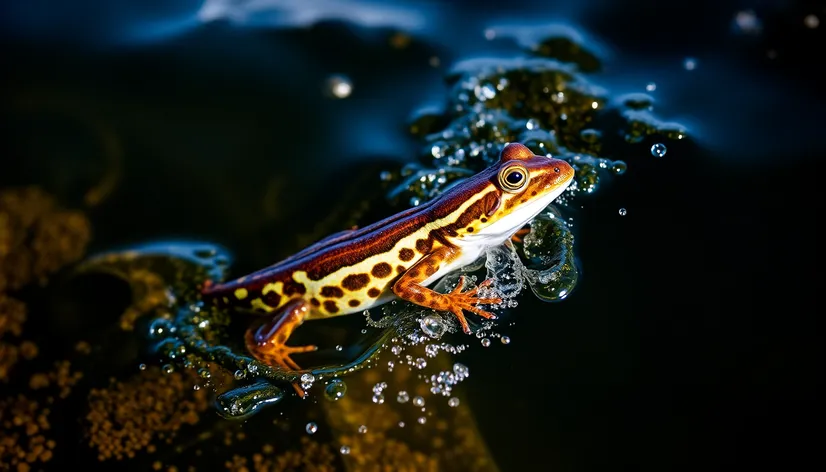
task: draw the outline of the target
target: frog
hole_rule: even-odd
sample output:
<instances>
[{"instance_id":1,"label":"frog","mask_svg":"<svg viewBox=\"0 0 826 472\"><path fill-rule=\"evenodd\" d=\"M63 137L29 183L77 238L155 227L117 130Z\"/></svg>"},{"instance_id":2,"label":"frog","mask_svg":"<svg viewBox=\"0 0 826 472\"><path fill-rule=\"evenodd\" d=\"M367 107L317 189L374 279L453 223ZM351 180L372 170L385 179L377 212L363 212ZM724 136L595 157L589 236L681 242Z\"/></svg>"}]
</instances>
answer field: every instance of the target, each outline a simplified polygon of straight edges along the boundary
<instances>
[{"instance_id":1,"label":"frog","mask_svg":"<svg viewBox=\"0 0 826 472\"><path fill-rule=\"evenodd\" d=\"M481 289L491 285L492 279L487 279L466 291L467 279L463 274L454 289L443 294L428 288L446 275L474 263L490 248L508 243L522 234L526 225L569 187L574 177L574 168L564 160L536 154L521 143L507 143L502 149L496 162L472 176L460 181L433 199L361 228L355 227L335 233L274 264L238 278L220 282L206 281L201 290L202 300L220 308L269 316L265 321L249 327L244 334L244 343L250 354L261 362L290 371L303 370L292 357L317 350L315 345L293 346L287 344L294 331L305 322L359 313L395 300L403 300L424 308L452 314L465 334L472 334L466 315L495 320L495 315L479 305L495 306L503 301L493 291Z\"/></svg>"}]
</instances>

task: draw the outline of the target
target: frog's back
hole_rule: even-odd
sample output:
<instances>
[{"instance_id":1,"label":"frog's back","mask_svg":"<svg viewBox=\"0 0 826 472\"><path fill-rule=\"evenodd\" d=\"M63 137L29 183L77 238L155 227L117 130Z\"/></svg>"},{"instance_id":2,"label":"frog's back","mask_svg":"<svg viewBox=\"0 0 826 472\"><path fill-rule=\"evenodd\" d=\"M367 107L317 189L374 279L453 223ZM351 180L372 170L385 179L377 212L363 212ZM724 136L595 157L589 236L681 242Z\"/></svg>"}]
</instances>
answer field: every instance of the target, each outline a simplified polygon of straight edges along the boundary
<instances>
[{"instance_id":1,"label":"frog's back","mask_svg":"<svg viewBox=\"0 0 826 472\"><path fill-rule=\"evenodd\" d=\"M429 237L421 237L421 231L430 220L427 204L397 214L363 228L336 233L273 265L229 282L208 286L202 292L205 300L223 306L262 312L273 312L292 300L302 297L314 307L313 317L336 316L362 311L392 298L390 288L399 275L430 251L435 241Z\"/></svg>"}]
</instances>

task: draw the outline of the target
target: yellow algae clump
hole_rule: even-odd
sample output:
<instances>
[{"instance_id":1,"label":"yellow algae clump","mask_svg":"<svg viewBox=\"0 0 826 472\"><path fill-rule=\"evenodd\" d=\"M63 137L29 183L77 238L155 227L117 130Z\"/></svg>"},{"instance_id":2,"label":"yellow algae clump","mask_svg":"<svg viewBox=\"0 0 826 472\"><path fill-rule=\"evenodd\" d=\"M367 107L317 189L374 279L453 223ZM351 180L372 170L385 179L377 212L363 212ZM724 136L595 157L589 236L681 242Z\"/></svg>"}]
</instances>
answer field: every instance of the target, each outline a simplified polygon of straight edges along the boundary
<instances>
[{"instance_id":1,"label":"yellow algae clump","mask_svg":"<svg viewBox=\"0 0 826 472\"><path fill-rule=\"evenodd\" d=\"M274 454L274 447L270 445L264 445L261 453L253 454L251 459L236 454L225 464L226 469L233 472L271 472L288 470L292 471L297 470L308 472L332 472L337 470L334 464L335 458L330 447L311 440L306 437L301 437L301 448L297 450L289 450L278 455Z\"/></svg>"},{"instance_id":2,"label":"yellow algae clump","mask_svg":"<svg viewBox=\"0 0 826 472\"><path fill-rule=\"evenodd\" d=\"M0 292L19 289L32 282L44 283L48 276L70 263L77 261L83 256L91 234L91 226L85 215L79 211L61 209L50 195L35 187L27 187L0 191Z\"/></svg>"},{"instance_id":3,"label":"yellow algae clump","mask_svg":"<svg viewBox=\"0 0 826 472\"><path fill-rule=\"evenodd\" d=\"M3 341L6 333L16 337L21 335L22 331L22 326L26 319L26 308L23 303L5 295L0 292L0 382L7 382L9 373L20 357L19 346Z\"/></svg>"},{"instance_id":4,"label":"yellow algae clump","mask_svg":"<svg viewBox=\"0 0 826 472\"><path fill-rule=\"evenodd\" d=\"M49 419L52 409L41 406L39 402L21 394L16 396L0 399L0 471L15 468L20 471L28 470L39 463L44 463L51 460L56 443L45 435L52 428ZM68 396L72 388L81 376L79 372L72 372L68 361L57 362L55 371L34 375L31 382L38 388L59 388L58 392L61 397ZM48 396L47 403L51 403L53 398ZM22 348L21 352L25 353L27 348Z\"/></svg>"},{"instance_id":5,"label":"yellow algae clump","mask_svg":"<svg viewBox=\"0 0 826 472\"><path fill-rule=\"evenodd\" d=\"M200 414L210 406L205 390L192 390L198 379L196 375L189 371L164 374L158 367L151 367L140 375L123 382L112 381L108 388L91 389L89 396L89 412L86 417L86 432L90 446L97 450L99 460L133 458L138 451L151 448L153 441L162 437L169 442L184 425L195 425L199 420Z\"/></svg>"},{"instance_id":6,"label":"yellow algae clump","mask_svg":"<svg viewBox=\"0 0 826 472\"><path fill-rule=\"evenodd\" d=\"M68 397L72 389L83 376L82 372L72 372L70 368L71 366L69 361L61 361L55 363L55 370L45 373L38 373L33 375L30 380L29 386L32 390L36 390L51 386L55 386L59 388L58 396L62 399Z\"/></svg>"}]
</instances>

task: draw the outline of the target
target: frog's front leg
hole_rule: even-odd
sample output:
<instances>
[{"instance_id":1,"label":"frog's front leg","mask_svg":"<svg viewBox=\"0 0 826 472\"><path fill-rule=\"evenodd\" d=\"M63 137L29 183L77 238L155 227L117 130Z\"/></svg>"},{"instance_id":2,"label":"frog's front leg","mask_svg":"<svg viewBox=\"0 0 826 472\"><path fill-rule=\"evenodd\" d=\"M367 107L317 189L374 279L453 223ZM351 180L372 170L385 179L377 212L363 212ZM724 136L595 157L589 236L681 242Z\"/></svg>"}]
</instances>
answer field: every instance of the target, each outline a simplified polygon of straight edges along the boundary
<instances>
[{"instance_id":1,"label":"frog's front leg","mask_svg":"<svg viewBox=\"0 0 826 472\"><path fill-rule=\"evenodd\" d=\"M245 343L248 350L256 359L269 365L276 365L288 370L302 370L291 358L292 354L311 352L317 350L317 346L287 346L286 343L294 330L301 325L309 313L310 307L304 299L298 299L288 303L269 321L256 328L250 328L245 335ZM303 396L303 391L294 383L298 395Z\"/></svg>"},{"instance_id":2,"label":"frog's front leg","mask_svg":"<svg viewBox=\"0 0 826 472\"><path fill-rule=\"evenodd\" d=\"M479 298L477 294L478 288L490 284L491 280L486 280L476 288L466 292L460 291L464 288L465 276L461 276L457 285L450 293L444 294L426 288L421 283L439 270L440 267L456 257L458 249L442 247L422 259L406 271L393 286L392 290L398 297L419 305L441 311L450 311L456 316L465 333L470 334L471 330L465 317L463 311L469 311L487 319L495 318L494 315L475 306L479 304L494 304L502 302L501 298Z\"/></svg>"}]
</instances>

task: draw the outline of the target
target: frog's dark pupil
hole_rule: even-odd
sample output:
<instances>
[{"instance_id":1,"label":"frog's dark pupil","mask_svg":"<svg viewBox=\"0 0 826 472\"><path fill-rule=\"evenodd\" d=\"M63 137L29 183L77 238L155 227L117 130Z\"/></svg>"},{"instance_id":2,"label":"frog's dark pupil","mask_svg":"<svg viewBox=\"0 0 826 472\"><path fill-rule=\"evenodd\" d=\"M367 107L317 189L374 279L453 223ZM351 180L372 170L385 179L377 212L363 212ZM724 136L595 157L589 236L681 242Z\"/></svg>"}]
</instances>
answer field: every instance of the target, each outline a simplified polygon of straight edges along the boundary
<instances>
[{"instance_id":1,"label":"frog's dark pupil","mask_svg":"<svg viewBox=\"0 0 826 472\"><path fill-rule=\"evenodd\" d=\"M515 185L520 183L523 178L522 173L518 171L513 171L508 174L506 178L506 181L511 184Z\"/></svg>"}]
</instances>

